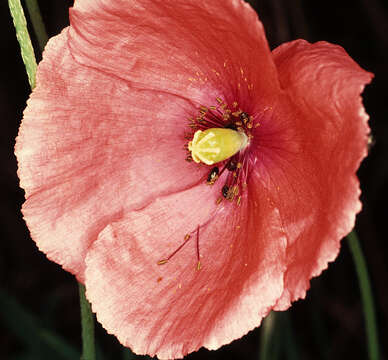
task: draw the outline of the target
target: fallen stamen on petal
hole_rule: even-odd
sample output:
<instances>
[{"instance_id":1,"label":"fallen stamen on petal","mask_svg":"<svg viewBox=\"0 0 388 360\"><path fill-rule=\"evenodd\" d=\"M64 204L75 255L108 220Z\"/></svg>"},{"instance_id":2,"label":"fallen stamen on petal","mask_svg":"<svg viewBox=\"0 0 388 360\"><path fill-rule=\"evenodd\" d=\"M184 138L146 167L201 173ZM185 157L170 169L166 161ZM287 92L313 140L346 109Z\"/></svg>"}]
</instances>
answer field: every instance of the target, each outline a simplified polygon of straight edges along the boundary
<instances>
[{"instance_id":1,"label":"fallen stamen on petal","mask_svg":"<svg viewBox=\"0 0 388 360\"><path fill-rule=\"evenodd\" d=\"M184 238L184 242L172 253L166 258L158 261L157 264L158 265L163 265L167 263L177 252L183 248L183 247L188 241L191 237L191 235L190 234L186 234Z\"/></svg>"},{"instance_id":2,"label":"fallen stamen on petal","mask_svg":"<svg viewBox=\"0 0 388 360\"><path fill-rule=\"evenodd\" d=\"M190 234L186 234L184 238L184 242L174 251L166 258L158 261L156 265L163 265L167 263L172 257L180 251L187 242L191 239L191 235ZM199 233L200 225L198 225L196 231L196 250L197 262L196 269L199 271L202 267L200 260L199 240Z\"/></svg>"},{"instance_id":3,"label":"fallen stamen on petal","mask_svg":"<svg viewBox=\"0 0 388 360\"><path fill-rule=\"evenodd\" d=\"M199 225L197 228L196 238L196 242L197 258L197 270L198 272L201 268L200 258L199 245Z\"/></svg>"}]
</instances>

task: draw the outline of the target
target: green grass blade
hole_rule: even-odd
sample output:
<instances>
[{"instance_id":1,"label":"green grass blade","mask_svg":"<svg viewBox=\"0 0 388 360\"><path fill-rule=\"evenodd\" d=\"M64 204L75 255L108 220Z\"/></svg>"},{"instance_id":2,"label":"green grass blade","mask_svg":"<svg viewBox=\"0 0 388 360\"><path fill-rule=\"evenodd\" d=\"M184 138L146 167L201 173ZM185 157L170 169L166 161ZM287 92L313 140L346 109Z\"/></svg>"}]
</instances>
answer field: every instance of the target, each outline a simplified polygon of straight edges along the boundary
<instances>
[{"instance_id":1,"label":"green grass blade","mask_svg":"<svg viewBox=\"0 0 388 360\"><path fill-rule=\"evenodd\" d=\"M368 354L370 360L379 360L379 349L377 325L374 306L373 295L369 278L367 267L357 234L353 230L348 236L348 244L353 258L358 278L362 301L365 320L367 337Z\"/></svg>"},{"instance_id":2,"label":"green grass blade","mask_svg":"<svg viewBox=\"0 0 388 360\"><path fill-rule=\"evenodd\" d=\"M85 286L79 283L80 304L81 312L82 336L82 360L95 360L96 358L95 342L94 337L94 317L91 308L90 304L86 298L85 293Z\"/></svg>"},{"instance_id":3,"label":"green grass blade","mask_svg":"<svg viewBox=\"0 0 388 360\"><path fill-rule=\"evenodd\" d=\"M35 86L35 78L37 66L34 50L31 41L30 37L28 32L26 19L24 13L20 0L8 0L9 7L13 21L16 32L16 36L20 46L21 54L25 67L28 77L29 83L32 90Z\"/></svg>"},{"instance_id":4,"label":"green grass blade","mask_svg":"<svg viewBox=\"0 0 388 360\"><path fill-rule=\"evenodd\" d=\"M275 327L277 313L273 311L263 320L261 327L260 345L259 360L272 360L271 351L271 347L273 334Z\"/></svg>"},{"instance_id":5,"label":"green grass blade","mask_svg":"<svg viewBox=\"0 0 388 360\"><path fill-rule=\"evenodd\" d=\"M45 26L42 19L39 7L37 0L26 0L26 5L28 12L34 31L35 34L38 41L41 52L43 52L43 50L48 40L48 37Z\"/></svg>"}]
</instances>

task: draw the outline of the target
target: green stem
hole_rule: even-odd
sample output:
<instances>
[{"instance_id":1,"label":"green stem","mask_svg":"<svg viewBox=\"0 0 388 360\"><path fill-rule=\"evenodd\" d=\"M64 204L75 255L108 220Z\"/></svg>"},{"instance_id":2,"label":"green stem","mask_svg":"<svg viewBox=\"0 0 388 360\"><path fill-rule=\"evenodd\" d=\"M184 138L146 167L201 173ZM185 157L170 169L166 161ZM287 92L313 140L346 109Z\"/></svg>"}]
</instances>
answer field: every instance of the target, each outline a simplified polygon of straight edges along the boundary
<instances>
[{"instance_id":1,"label":"green stem","mask_svg":"<svg viewBox=\"0 0 388 360\"><path fill-rule=\"evenodd\" d=\"M276 313L272 311L263 321L263 323L261 326L260 352L259 359L262 360L267 360L271 359L270 354L270 350L271 340L273 332L275 325Z\"/></svg>"},{"instance_id":2,"label":"green stem","mask_svg":"<svg viewBox=\"0 0 388 360\"><path fill-rule=\"evenodd\" d=\"M28 77L29 83L32 90L35 86L35 78L37 65L34 52L29 34L28 32L26 20L23 9L21 5L20 0L8 0L8 3L11 14L16 32L16 36L20 46L22 58L25 66Z\"/></svg>"},{"instance_id":3,"label":"green stem","mask_svg":"<svg viewBox=\"0 0 388 360\"><path fill-rule=\"evenodd\" d=\"M95 352L94 331L94 319L90 304L85 296L85 286L79 283L80 305L81 313L82 335L82 353L81 360L95 360L96 358Z\"/></svg>"},{"instance_id":4,"label":"green stem","mask_svg":"<svg viewBox=\"0 0 388 360\"><path fill-rule=\"evenodd\" d=\"M43 52L43 50L48 40L48 37L45 26L42 19L39 7L37 0L26 0L26 5L29 15L35 34L38 41L41 52Z\"/></svg>"},{"instance_id":5,"label":"green stem","mask_svg":"<svg viewBox=\"0 0 388 360\"><path fill-rule=\"evenodd\" d=\"M364 314L365 318L369 358L371 360L379 360L379 352L378 335L375 312L372 291L366 264L357 234L353 230L348 236L348 242L352 255L358 278L362 301Z\"/></svg>"}]
</instances>

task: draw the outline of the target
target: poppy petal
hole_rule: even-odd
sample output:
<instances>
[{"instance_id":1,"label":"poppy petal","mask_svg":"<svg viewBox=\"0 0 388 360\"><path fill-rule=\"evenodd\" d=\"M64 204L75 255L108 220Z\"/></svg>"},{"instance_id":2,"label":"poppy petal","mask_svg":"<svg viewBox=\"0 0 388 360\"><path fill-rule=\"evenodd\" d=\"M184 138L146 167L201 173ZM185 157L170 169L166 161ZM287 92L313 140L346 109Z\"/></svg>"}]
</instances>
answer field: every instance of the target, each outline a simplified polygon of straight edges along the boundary
<instances>
[{"instance_id":1,"label":"poppy petal","mask_svg":"<svg viewBox=\"0 0 388 360\"><path fill-rule=\"evenodd\" d=\"M168 94L130 88L127 83L119 79L114 80L102 72L78 65L68 51L68 29L58 36L50 40L44 53L44 59L39 66L36 87L28 102L17 140L16 153L18 159L20 183L26 193L26 201L23 207L23 213L33 238L50 259L59 263L83 280L84 258L86 250L105 226L131 209L143 207L156 197L194 186L206 176L208 170L185 162L183 115L197 111L191 102Z\"/></svg>"},{"instance_id":2,"label":"poppy petal","mask_svg":"<svg viewBox=\"0 0 388 360\"><path fill-rule=\"evenodd\" d=\"M138 354L156 355L160 358L179 358L202 346L215 349L243 335L260 324L261 319L268 313L282 292L286 242L277 209L269 202L265 189L257 183L248 190L257 201L242 203L240 207L225 201L216 206L214 190L210 186L202 185L158 200L144 209L128 214L123 218L107 226L90 249L87 256L86 283L87 295L99 320L109 333L115 334L122 343ZM172 252L184 240L184 235L193 230L192 239L164 265L157 265L158 260ZM199 224L199 242L201 269L196 271L196 228Z\"/></svg>"},{"instance_id":3,"label":"poppy petal","mask_svg":"<svg viewBox=\"0 0 388 360\"><path fill-rule=\"evenodd\" d=\"M131 86L166 91L203 103L203 94L213 98L225 94L236 96L236 85L241 84L240 92L246 89L247 82L255 84L257 92L263 99L279 89L276 71L262 25L255 12L244 0L206 0L190 1L142 0L134 2L119 0L78 0L70 13L71 26L70 33L70 47L73 55L79 63L99 69L131 83Z\"/></svg>"},{"instance_id":4,"label":"poppy petal","mask_svg":"<svg viewBox=\"0 0 388 360\"><path fill-rule=\"evenodd\" d=\"M370 82L372 75L359 67L346 53L341 47L323 42L312 44L299 40L281 46L273 51L274 59L277 66L281 85L286 94L281 106L276 109L273 121L288 134L276 143L276 138L272 139L272 144L277 143L276 147L270 148L267 167L273 186L272 194L275 202L278 206L284 227L288 237L287 257L288 261L285 277L285 290L277 305L276 309L287 309L291 302L304 297L311 278L320 274L338 254L341 239L350 232L354 225L356 213L361 210L359 183L356 176L356 172L362 159L366 156L369 130L367 123L368 117L363 108L360 95L365 85Z\"/></svg>"}]
</instances>

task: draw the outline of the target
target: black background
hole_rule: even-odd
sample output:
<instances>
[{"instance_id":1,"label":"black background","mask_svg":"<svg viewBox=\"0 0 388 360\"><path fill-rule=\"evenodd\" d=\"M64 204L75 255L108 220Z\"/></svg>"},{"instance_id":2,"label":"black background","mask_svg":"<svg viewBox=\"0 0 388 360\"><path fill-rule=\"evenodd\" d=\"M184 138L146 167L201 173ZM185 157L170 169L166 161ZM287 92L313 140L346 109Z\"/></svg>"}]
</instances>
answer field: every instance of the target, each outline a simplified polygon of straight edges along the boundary
<instances>
[{"instance_id":1,"label":"black background","mask_svg":"<svg viewBox=\"0 0 388 360\"><path fill-rule=\"evenodd\" d=\"M375 143L359 171L362 190L363 210L357 219L357 229L369 268L375 299L383 359L386 349L385 340L387 328L388 310L386 235L385 226L387 221L388 135L386 108L388 89L388 17L387 4L377 0L329 1L287 0L252 0L251 4L257 10L266 30L271 49L285 41L301 38L314 42L324 40L341 45L364 68L375 73L375 80L364 91L364 103L368 113ZM4 0L0 4L0 107L1 145L0 269L0 354L1 359L61 359L43 343L29 344L9 323L9 308L14 307L13 298L35 319L38 326L56 332L77 349L81 349L78 295L78 287L74 278L39 252L30 238L19 210L23 201L23 192L18 186L13 149L23 110L30 91L7 4ZM273 344L281 352L280 359L341 359L345 357L356 359L366 358L364 321L357 280L349 250L344 239L340 257L319 278L314 279L306 300L296 302L289 311L278 315ZM261 329L256 329L241 339L214 352L203 350L188 356L189 359L259 359ZM73 4L71 0L41 0L39 3L49 36L55 35L69 23L67 9ZM123 351L114 337L110 336L98 325L97 340L104 359L129 359L133 355ZM18 324L21 331L28 330L29 324L25 317ZM39 48L34 39L35 50Z\"/></svg>"}]
</instances>

